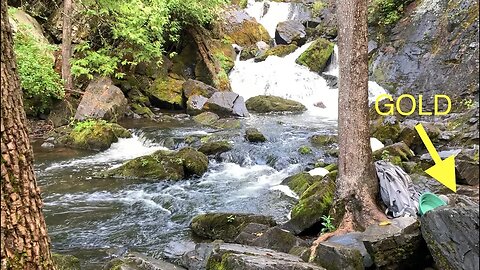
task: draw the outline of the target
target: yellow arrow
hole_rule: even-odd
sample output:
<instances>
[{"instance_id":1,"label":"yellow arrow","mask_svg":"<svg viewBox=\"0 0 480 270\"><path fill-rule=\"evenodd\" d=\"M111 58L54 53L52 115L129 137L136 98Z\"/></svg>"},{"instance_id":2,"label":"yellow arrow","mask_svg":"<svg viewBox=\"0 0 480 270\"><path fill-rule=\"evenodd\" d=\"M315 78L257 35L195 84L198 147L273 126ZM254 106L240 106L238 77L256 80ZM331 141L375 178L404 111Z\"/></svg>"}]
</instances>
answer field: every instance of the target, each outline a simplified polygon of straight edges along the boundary
<instances>
[{"instance_id":1,"label":"yellow arrow","mask_svg":"<svg viewBox=\"0 0 480 270\"><path fill-rule=\"evenodd\" d=\"M454 155L442 160L439 155L427 134L422 125L423 124L416 124L415 128L420 136L435 164L435 165L426 170L425 172L438 181L450 189L454 192L456 192L455 164Z\"/></svg>"}]
</instances>

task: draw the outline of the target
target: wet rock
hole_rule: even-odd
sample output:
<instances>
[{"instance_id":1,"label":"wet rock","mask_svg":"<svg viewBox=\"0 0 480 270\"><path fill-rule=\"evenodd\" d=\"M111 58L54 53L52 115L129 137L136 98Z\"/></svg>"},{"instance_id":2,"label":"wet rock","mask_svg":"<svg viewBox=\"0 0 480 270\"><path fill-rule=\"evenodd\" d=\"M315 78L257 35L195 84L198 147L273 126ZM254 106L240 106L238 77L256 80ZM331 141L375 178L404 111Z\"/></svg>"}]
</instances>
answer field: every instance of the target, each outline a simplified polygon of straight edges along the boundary
<instances>
[{"instance_id":1,"label":"wet rock","mask_svg":"<svg viewBox=\"0 0 480 270\"><path fill-rule=\"evenodd\" d=\"M315 146L324 146L332 144L337 143L337 136L333 135L322 135L318 134L310 137L310 142Z\"/></svg>"},{"instance_id":2,"label":"wet rock","mask_svg":"<svg viewBox=\"0 0 480 270\"><path fill-rule=\"evenodd\" d=\"M305 27L300 21L290 20L291 21L286 21L278 23L276 27L275 36L275 43L281 45L281 44L288 45L294 43L298 46L302 46L306 41L306 36Z\"/></svg>"},{"instance_id":3,"label":"wet rock","mask_svg":"<svg viewBox=\"0 0 480 270\"><path fill-rule=\"evenodd\" d=\"M275 226L276 223L272 217L251 214L229 213L207 213L209 214L204 214L194 217L190 225L190 227L195 234L201 237L214 240L219 239L228 242L233 242L242 230L250 223L264 224L268 226Z\"/></svg>"},{"instance_id":4,"label":"wet rock","mask_svg":"<svg viewBox=\"0 0 480 270\"><path fill-rule=\"evenodd\" d=\"M176 76L171 74L167 77L160 77L155 80L150 88L145 89L146 93L149 97L153 105L160 108L169 109L184 109L183 89L183 85L185 81L181 79Z\"/></svg>"},{"instance_id":5,"label":"wet rock","mask_svg":"<svg viewBox=\"0 0 480 270\"><path fill-rule=\"evenodd\" d=\"M55 253L52 253L52 258L56 267L57 270L80 270L81 268L80 262L78 258L77 258L72 255L67 255Z\"/></svg>"},{"instance_id":6,"label":"wet rock","mask_svg":"<svg viewBox=\"0 0 480 270\"><path fill-rule=\"evenodd\" d=\"M237 129L241 128L241 123L239 119L225 118L221 119L220 119L213 124L212 127L218 129L226 129L224 130L231 129Z\"/></svg>"},{"instance_id":7,"label":"wet rock","mask_svg":"<svg viewBox=\"0 0 480 270\"><path fill-rule=\"evenodd\" d=\"M189 97L186 104L187 108L187 113L191 115L196 115L202 113L202 110L205 104L208 100L208 98L201 96L193 95Z\"/></svg>"},{"instance_id":8,"label":"wet rock","mask_svg":"<svg viewBox=\"0 0 480 270\"><path fill-rule=\"evenodd\" d=\"M320 74L324 71L332 54L334 50L334 44L326 39L319 38L312 43L307 50L300 55L296 60L296 63L305 66L311 70L311 71L316 72Z\"/></svg>"},{"instance_id":9,"label":"wet rock","mask_svg":"<svg viewBox=\"0 0 480 270\"><path fill-rule=\"evenodd\" d=\"M56 146L52 143L48 142L44 142L41 146L43 148L50 149L55 147Z\"/></svg>"},{"instance_id":10,"label":"wet rock","mask_svg":"<svg viewBox=\"0 0 480 270\"><path fill-rule=\"evenodd\" d=\"M326 249L331 251L338 248L340 250L346 248L356 250L360 253L361 257L361 261L363 262L363 267L368 268L372 266L373 262L370 255L367 251L363 243L363 234L358 232L353 232L342 235L330 237L325 243L330 245L331 248ZM347 256L346 261L341 252L334 251L336 258L340 259L340 260L346 262L345 267L350 267L355 268L357 259L349 261L350 258L354 258L356 256L354 252L352 257ZM346 251L347 254L352 252L350 251Z\"/></svg>"},{"instance_id":11,"label":"wet rock","mask_svg":"<svg viewBox=\"0 0 480 270\"><path fill-rule=\"evenodd\" d=\"M98 151L102 151L107 149L120 138L127 138L131 137L131 133L120 125L103 121L90 121L92 120L80 123L73 129L67 128L66 132L60 135L57 140L59 144L67 147Z\"/></svg>"},{"instance_id":12,"label":"wet rock","mask_svg":"<svg viewBox=\"0 0 480 270\"><path fill-rule=\"evenodd\" d=\"M198 150L198 151L203 153L206 155L214 155L219 154L230 151L233 148L229 141L215 141L213 142L209 142L202 144Z\"/></svg>"},{"instance_id":13,"label":"wet rock","mask_svg":"<svg viewBox=\"0 0 480 270\"><path fill-rule=\"evenodd\" d=\"M202 96L208 98L210 98L214 93L219 91L219 90L211 86L200 81L189 79L182 85L183 91L183 95L184 95L186 99L188 99L192 96Z\"/></svg>"},{"instance_id":14,"label":"wet rock","mask_svg":"<svg viewBox=\"0 0 480 270\"><path fill-rule=\"evenodd\" d=\"M234 243L245 245L248 245L271 228L270 226L263 224L254 223L250 223L240 232L236 238L235 237Z\"/></svg>"},{"instance_id":15,"label":"wet rock","mask_svg":"<svg viewBox=\"0 0 480 270\"><path fill-rule=\"evenodd\" d=\"M208 167L208 158L203 154L191 148L187 147L177 152L161 150L156 152L153 154L136 158L127 162L121 166L110 170L104 173L104 176L124 177L143 178L149 180L180 180L186 177L196 176L200 176L204 174Z\"/></svg>"},{"instance_id":16,"label":"wet rock","mask_svg":"<svg viewBox=\"0 0 480 270\"><path fill-rule=\"evenodd\" d=\"M265 136L257 129L255 128L247 128L245 132L245 137L247 141L254 143L261 142L265 142L266 140Z\"/></svg>"},{"instance_id":17,"label":"wet rock","mask_svg":"<svg viewBox=\"0 0 480 270\"><path fill-rule=\"evenodd\" d=\"M204 125L212 125L217 122L220 118L217 114L210 112L204 112L200 114L193 117L193 120L198 123Z\"/></svg>"},{"instance_id":18,"label":"wet rock","mask_svg":"<svg viewBox=\"0 0 480 270\"><path fill-rule=\"evenodd\" d=\"M259 56L255 57L255 62L261 62L265 60L270 56L274 56L283 57L294 52L298 47L298 46L294 44L289 44L291 45L279 45L273 48L269 49L265 52Z\"/></svg>"},{"instance_id":19,"label":"wet rock","mask_svg":"<svg viewBox=\"0 0 480 270\"><path fill-rule=\"evenodd\" d=\"M257 247L245 246L236 244L214 243L210 244L199 244L194 251L187 253L183 258L184 263L191 269L203 270L206 269L242 270L263 270L267 269L272 270L322 270L323 268L305 262L297 256L268 249Z\"/></svg>"},{"instance_id":20,"label":"wet rock","mask_svg":"<svg viewBox=\"0 0 480 270\"><path fill-rule=\"evenodd\" d=\"M474 186L479 184L479 152L478 148L476 149L462 150L459 155L456 156L455 161L456 171L458 183Z\"/></svg>"},{"instance_id":21,"label":"wet rock","mask_svg":"<svg viewBox=\"0 0 480 270\"><path fill-rule=\"evenodd\" d=\"M302 172L288 177L284 179L281 183L282 185L286 185L287 186L294 192L299 196L303 194L314 182L319 181L320 181L322 177L315 177L306 172Z\"/></svg>"},{"instance_id":22,"label":"wet rock","mask_svg":"<svg viewBox=\"0 0 480 270\"><path fill-rule=\"evenodd\" d=\"M244 61L253 58L257 58L262 57L268 50L269 52L270 47L267 43L263 41L260 41L255 44L242 49L240 56L240 60Z\"/></svg>"},{"instance_id":23,"label":"wet rock","mask_svg":"<svg viewBox=\"0 0 480 270\"><path fill-rule=\"evenodd\" d=\"M224 32L231 42L240 46L245 47L252 45L254 45L259 41L263 41L268 43L271 38L264 26L258 23L254 18L247 14L244 10L232 9L226 9L222 15L225 19L223 26Z\"/></svg>"},{"instance_id":24,"label":"wet rock","mask_svg":"<svg viewBox=\"0 0 480 270\"><path fill-rule=\"evenodd\" d=\"M273 227L261 232L255 232L249 235L253 236L249 239L243 235L247 233L244 231L249 231L252 229L247 226L237 237L235 240L235 243L243 244L251 246L256 246L271 249L277 251L288 253L293 247L298 246L308 246L307 242L297 237L290 232L282 229L278 227Z\"/></svg>"},{"instance_id":25,"label":"wet rock","mask_svg":"<svg viewBox=\"0 0 480 270\"><path fill-rule=\"evenodd\" d=\"M186 268L175 265L165 261L155 259L139 253L135 252L131 252L126 255L122 258L111 260L103 269L110 270L181 270Z\"/></svg>"},{"instance_id":26,"label":"wet rock","mask_svg":"<svg viewBox=\"0 0 480 270\"><path fill-rule=\"evenodd\" d=\"M314 257L312 262L317 264L330 270L360 270L365 269L363 263L362 255L357 249L351 248L347 246L329 242L325 242L318 245L315 252Z\"/></svg>"},{"instance_id":27,"label":"wet rock","mask_svg":"<svg viewBox=\"0 0 480 270\"><path fill-rule=\"evenodd\" d=\"M248 110L259 113L278 112L302 112L306 110L306 107L302 104L296 101L290 100L275 96L271 96L259 95L261 96L250 97L246 102L246 106Z\"/></svg>"},{"instance_id":28,"label":"wet rock","mask_svg":"<svg viewBox=\"0 0 480 270\"><path fill-rule=\"evenodd\" d=\"M398 141L397 140L402 130L400 127L400 123L395 116L381 116L375 119L370 122L370 130L371 136L386 144L391 144ZM416 132L413 125L413 131Z\"/></svg>"},{"instance_id":29,"label":"wet rock","mask_svg":"<svg viewBox=\"0 0 480 270\"><path fill-rule=\"evenodd\" d=\"M427 212L421 219L422 225L422 234L435 261L437 266L441 269L479 269L479 212L478 205L467 207L444 207Z\"/></svg>"},{"instance_id":30,"label":"wet rock","mask_svg":"<svg viewBox=\"0 0 480 270\"><path fill-rule=\"evenodd\" d=\"M208 126L217 129L237 129L241 127L241 123L239 119L224 118L220 119L220 118L217 114L210 112L204 112L200 114L193 117L193 120L198 123L202 125Z\"/></svg>"},{"instance_id":31,"label":"wet rock","mask_svg":"<svg viewBox=\"0 0 480 270\"><path fill-rule=\"evenodd\" d=\"M245 117L249 115L243 99L242 97L237 94L233 92L216 92L209 98L203 107L203 110L210 111L222 116L236 116Z\"/></svg>"},{"instance_id":32,"label":"wet rock","mask_svg":"<svg viewBox=\"0 0 480 270\"><path fill-rule=\"evenodd\" d=\"M419 222L413 217L402 217L391 220L391 225L382 226L375 224L368 227L363 234L363 241L368 252L371 256L376 267L381 269L385 268L392 269L417 269L424 264L428 254L425 244L421 236Z\"/></svg>"},{"instance_id":33,"label":"wet rock","mask_svg":"<svg viewBox=\"0 0 480 270\"><path fill-rule=\"evenodd\" d=\"M90 82L85 91L76 112L75 117L76 120L94 119L117 120L121 118L125 115L127 106L127 100L120 88L115 86L110 78L100 77Z\"/></svg>"},{"instance_id":34,"label":"wet rock","mask_svg":"<svg viewBox=\"0 0 480 270\"><path fill-rule=\"evenodd\" d=\"M336 76L324 73L322 73L322 77L327 81L327 86L332 89L338 89L338 77Z\"/></svg>"},{"instance_id":35,"label":"wet rock","mask_svg":"<svg viewBox=\"0 0 480 270\"><path fill-rule=\"evenodd\" d=\"M292 209L291 218L284 226L285 229L291 231L295 234L299 234L319 223L322 216L328 214L333 200L335 185L333 174L332 173L322 178L321 181L314 182L301 196L299 200Z\"/></svg>"}]
</instances>

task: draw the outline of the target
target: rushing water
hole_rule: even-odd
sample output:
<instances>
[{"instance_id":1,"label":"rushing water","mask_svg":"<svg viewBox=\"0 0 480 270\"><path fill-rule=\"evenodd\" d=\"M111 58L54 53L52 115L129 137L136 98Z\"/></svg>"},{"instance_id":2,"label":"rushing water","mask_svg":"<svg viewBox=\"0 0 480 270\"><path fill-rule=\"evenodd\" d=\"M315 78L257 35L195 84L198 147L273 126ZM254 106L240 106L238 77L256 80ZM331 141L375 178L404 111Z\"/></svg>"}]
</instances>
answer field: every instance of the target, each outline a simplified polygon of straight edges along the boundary
<instances>
[{"instance_id":1,"label":"rushing water","mask_svg":"<svg viewBox=\"0 0 480 270\"><path fill-rule=\"evenodd\" d=\"M53 246L56 251L73 254L82 260L84 269L99 269L106 260L129 251L139 251L155 257L176 258L193 240L187 227L191 218L198 214L208 212L230 212L259 213L272 216L280 223L288 219L289 211L296 199L294 194L279 183L287 176L304 169L320 159L331 162L324 154L322 149L314 149L313 155L302 155L297 151L300 146L309 144L307 139L314 134L336 134L336 129L338 89L329 89L324 78L295 63L295 59L308 48L308 43L284 58L272 56L260 63L250 61L237 61L230 75L233 90L247 99L256 95L274 95L296 100L303 103L308 109L306 113L289 115L254 115L242 120L242 130L216 131L197 125L189 119L182 118L167 124L148 121L130 121L121 123L135 133L131 139L121 139L108 150L98 153L59 148L48 150L40 148L38 144L34 144L37 176L43 191L46 219ZM155 152L160 149L179 149L185 145L185 138L210 136L231 141L234 146L233 150L211 159L208 172L202 178L177 181L146 181L142 179L132 180L95 177L98 173L121 164L130 159ZM289 4L271 2L266 12L263 2L250 1L247 11L265 25L271 34L278 22L296 16ZM244 130L249 127L256 127L268 138L268 142L260 144L250 144L243 139ZM371 100L384 90L371 81L369 85ZM335 55L327 71L330 75L338 75L336 48ZM313 105L321 101L327 108L321 109Z\"/></svg>"}]
</instances>

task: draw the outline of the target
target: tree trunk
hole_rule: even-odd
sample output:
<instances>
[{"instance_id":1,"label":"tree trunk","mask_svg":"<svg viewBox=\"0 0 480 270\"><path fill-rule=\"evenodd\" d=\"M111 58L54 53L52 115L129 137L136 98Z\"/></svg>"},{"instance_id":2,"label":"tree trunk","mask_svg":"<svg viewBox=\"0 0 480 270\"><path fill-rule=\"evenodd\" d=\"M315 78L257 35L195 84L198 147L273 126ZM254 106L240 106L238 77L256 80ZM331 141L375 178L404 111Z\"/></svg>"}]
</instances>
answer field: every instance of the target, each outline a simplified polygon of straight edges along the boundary
<instances>
[{"instance_id":1,"label":"tree trunk","mask_svg":"<svg viewBox=\"0 0 480 270\"><path fill-rule=\"evenodd\" d=\"M339 173L336 182L336 191L333 208L331 213L340 223L339 229L352 230L362 230L369 224L384 218L375 202L378 192L378 184L372 160L372 152L370 144L368 97L368 75L367 0L338 0L337 13L339 28L339 115L338 123L339 127Z\"/></svg>"},{"instance_id":2,"label":"tree trunk","mask_svg":"<svg viewBox=\"0 0 480 270\"><path fill-rule=\"evenodd\" d=\"M62 35L62 78L64 81L64 85L68 94L73 88L73 82L71 74L71 66L70 61L72 53L72 24L71 20L72 12L72 0L64 0L63 24Z\"/></svg>"},{"instance_id":3,"label":"tree trunk","mask_svg":"<svg viewBox=\"0 0 480 270\"><path fill-rule=\"evenodd\" d=\"M33 153L30 144L26 124L26 117L23 107L22 97L12 44L12 33L7 14L7 1L1 0L1 7L1 148L1 269L54 269L49 244L45 221L42 212L42 202L39 189L36 182L33 167Z\"/></svg>"}]
</instances>

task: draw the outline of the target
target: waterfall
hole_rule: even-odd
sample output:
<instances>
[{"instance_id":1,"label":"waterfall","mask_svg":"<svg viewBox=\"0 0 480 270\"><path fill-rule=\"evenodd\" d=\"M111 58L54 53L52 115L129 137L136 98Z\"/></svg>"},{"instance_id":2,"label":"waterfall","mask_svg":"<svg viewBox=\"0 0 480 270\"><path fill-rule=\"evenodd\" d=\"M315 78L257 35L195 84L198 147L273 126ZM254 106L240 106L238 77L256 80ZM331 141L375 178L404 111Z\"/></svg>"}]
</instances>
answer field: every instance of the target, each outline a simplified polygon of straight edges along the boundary
<instances>
[{"instance_id":1,"label":"waterfall","mask_svg":"<svg viewBox=\"0 0 480 270\"><path fill-rule=\"evenodd\" d=\"M262 1L258 2L254 0L249 0L247 6L245 10L249 15L253 17L261 24L265 27L272 38L276 37L275 36L275 30L278 23L284 21L291 19L292 15L290 11L290 3L273 2L267 1Z\"/></svg>"},{"instance_id":2,"label":"waterfall","mask_svg":"<svg viewBox=\"0 0 480 270\"><path fill-rule=\"evenodd\" d=\"M338 77L339 72L338 67L338 46L336 45L335 44L333 54L331 55L330 64L327 69L325 73L329 75L332 75Z\"/></svg>"}]
</instances>

